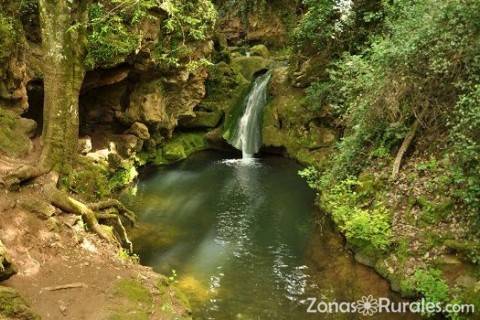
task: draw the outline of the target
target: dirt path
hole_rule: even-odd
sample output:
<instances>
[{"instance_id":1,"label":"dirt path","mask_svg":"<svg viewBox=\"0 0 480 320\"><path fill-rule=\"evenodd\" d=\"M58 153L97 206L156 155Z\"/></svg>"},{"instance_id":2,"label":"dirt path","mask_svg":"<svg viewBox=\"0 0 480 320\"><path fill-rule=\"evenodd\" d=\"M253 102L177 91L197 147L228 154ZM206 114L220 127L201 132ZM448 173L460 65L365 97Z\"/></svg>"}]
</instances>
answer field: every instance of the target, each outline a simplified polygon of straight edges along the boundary
<instances>
[{"instance_id":1,"label":"dirt path","mask_svg":"<svg viewBox=\"0 0 480 320\"><path fill-rule=\"evenodd\" d=\"M177 319L189 317L189 312L185 305L185 301L173 286L169 285L167 279L140 265L125 255L113 244L103 242L95 235L85 232L81 222L76 216L58 211L53 217L48 218L24 209L18 199L29 196L28 190L21 193L7 193L2 190L0 196L0 239L5 245L18 271L17 275L0 284L16 289L31 306L33 310L44 319L100 320L105 319ZM55 288L66 285L72 288Z\"/></svg>"}]
</instances>

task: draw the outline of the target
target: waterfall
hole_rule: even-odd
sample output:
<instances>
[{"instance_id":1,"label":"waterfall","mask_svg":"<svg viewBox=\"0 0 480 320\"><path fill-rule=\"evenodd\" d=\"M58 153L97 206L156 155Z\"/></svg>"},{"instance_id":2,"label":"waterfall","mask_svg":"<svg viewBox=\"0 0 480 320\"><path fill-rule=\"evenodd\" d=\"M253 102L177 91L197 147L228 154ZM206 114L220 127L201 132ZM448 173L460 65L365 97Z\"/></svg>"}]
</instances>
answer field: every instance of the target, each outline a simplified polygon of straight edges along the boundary
<instances>
[{"instance_id":1,"label":"waterfall","mask_svg":"<svg viewBox=\"0 0 480 320\"><path fill-rule=\"evenodd\" d=\"M268 72L263 75L258 77L255 81L251 90L246 97L244 104L245 107L244 112L237 125L231 144L238 149L242 151L242 155L243 159L248 159L252 158L254 154L258 152L262 144L261 129L262 131L262 120L263 110L267 101L267 96L268 84L271 78L271 72Z\"/></svg>"}]
</instances>

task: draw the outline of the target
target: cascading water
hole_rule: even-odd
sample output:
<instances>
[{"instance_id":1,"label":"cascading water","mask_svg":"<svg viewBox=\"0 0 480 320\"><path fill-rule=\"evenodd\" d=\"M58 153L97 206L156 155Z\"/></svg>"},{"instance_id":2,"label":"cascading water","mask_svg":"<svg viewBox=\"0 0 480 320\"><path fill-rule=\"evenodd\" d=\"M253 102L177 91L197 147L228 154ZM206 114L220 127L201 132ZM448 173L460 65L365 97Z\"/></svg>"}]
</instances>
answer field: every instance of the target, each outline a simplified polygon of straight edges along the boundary
<instances>
[{"instance_id":1,"label":"cascading water","mask_svg":"<svg viewBox=\"0 0 480 320\"><path fill-rule=\"evenodd\" d=\"M267 101L267 94L268 84L271 78L271 72L268 72L256 79L252 88L245 100L245 110L243 115L239 121L234 135L230 142L234 147L242 151L242 159L249 159L260 150L262 143L261 131L263 110Z\"/></svg>"}]
</instances>

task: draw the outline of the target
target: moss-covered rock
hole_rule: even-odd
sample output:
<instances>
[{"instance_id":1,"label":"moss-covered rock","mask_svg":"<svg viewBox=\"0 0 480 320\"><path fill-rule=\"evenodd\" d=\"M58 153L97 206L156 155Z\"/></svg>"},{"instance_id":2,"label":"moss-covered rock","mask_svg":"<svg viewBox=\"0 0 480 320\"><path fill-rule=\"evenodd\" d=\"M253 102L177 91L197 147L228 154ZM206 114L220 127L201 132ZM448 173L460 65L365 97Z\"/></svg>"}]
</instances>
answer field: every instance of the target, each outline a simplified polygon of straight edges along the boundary
<instances>
[{"instance_id":1,"label":"moss-covered rock","mask_svg":"<svg viewBox=\"0 0 480 320\"><path fill-rule=\"evenodd\" d=\"M212 111L207 110L203 111L195 111L195 117L189 117L185 118L180 121L180 127L189 128L214 128L218 126L224 114L223 110L216 110Z\"/></svg>"},{"instance_id":2,"label":"moss-covered rock","mask_svg":"<svg viewBox=\"0 0 480 320\"><path fill-rule=\"evenodd\" d=\"M62 176L60 183L61 187L67 189L72 193L77 194L90 201L98 200L106 197L110 197L113 193L122 189L134 181L138 174L134 159L121 160L121 158L117 158L114 169L108 161L95 161L88 157L80 156L72 168L67 175ZM113 161L113 157L109 156L109 160Z\"/></svg>"},{"instance_id":3,"label":"moss-covered rock","mask_svg":"<svg viewBox=\"0 0 480 320\"><path fill-rule=\"evenodd\" d=\"M144 124L140 122L135 122L127 131L127 133L132 134L139 138L139 139L146 140L150 139L150 135L148 127Z\"/></svg>"},{"instance_id":4,"label":"moss-covered rock","mask_svg":"<svg viewBox=\"0 0 480 320\"><path fill-rule=\"evenodd\" d=\"M266 46L262 44L258 44L260 45L256 45L250 48L249 51L250 52L252 56L259 56L264 58L267 59L270 57L270 52Z\"/></svg>"},{"instance_id":5,"label":"moss-covered rock","mask_svg":"<svg viewBox=\"0 0 480 320\"><path fill-rule=\"evenodd\" d=\"M232 60L231 64L234 70L242 74L247 80L252 81L254 77L255 73L268 68L270 61L262 57L258 56L241 56L233 59Z\"/></svg>"},{"instance_id":6,"label":"moss-covered rock","mask_svg":"<svg viewBox=\"0 0 480 320\"><path fill-rule=\"evenodd\" d=\"M14 289L0 286L0 319L5 320L38 320L41 318L33 313L28 305L25 301Z\"/></svg>"},{"instance_id":7,"label":"moss-covered rock","mask_svg":"<svg viewBox=\"0 0 480 320\"><path fill-rule=\"evenodd\" d=\"M159 165L171 163L185 159L190 155L195 152L200 151L206 149L208 145L203 132L190 132L186 133L181 133L175 136L156 151L156 156L152 159L153 163Z\"/></svg>"},{"instance_id":8,"label":"moss-covered rock","mask_svg":"<svg viewBox=\"0 0 480 320\"><path fill-rule=\"evenodd\" d=\"M209 76L207 80L207 94L205 99L201 103L202 107L208 110L223 110L227 112L243 98L247 92L250 85L250 82L243 75L232 68L232 66L224 62L217 63L219 64L214 65L209 68Z\"/></svg>"},{"instance_id":9,"label":"moss-covered rock","mask_svg":"<svg viewBox=\"0 0 480 320\"><path fill-rule=\"evenodd\" d=\"M27 130L22 119L15 113L0 107L0 152L10 156L18 157L26 154L32 149L32 144L27 134L31 131Z\"/></svg>"},{"instance_id":10,"label":"moss-covered rock","mask_svg":"<svg viewBox=\"0 0 480 320\"><path fill-rule=\"evenodd\" d=\"M152 319L152 314L154 314L156 319L191 319L190 314L191 313L188 301L182 293L172 286L166 278L161 277L155 287L150 287L137 280L131 279L122 279L117 281L112 288L112 296L117 303L113 304L109 314L106 319L111 320L145 320Z\"/></svg>"},{"instance_id":11,"label":"moss-covered rock","mask_svg":"<svg viewBox=\"0 0 480 320\"><path fill-rule=\"evenodd\" d=\"M268 147L284 148L290 156L305 164L314 164L320 167L328 157L332 147L337 139L337 134L335 130L329 128L326 121L309 111L304 102L304 90L292 87L288 81L288 70L285 66L273 69L272 79L270 87L270 91L272 98L270 102L265 109L262 134L263 134L263 144Z\"/></svg>"}]
</instances>

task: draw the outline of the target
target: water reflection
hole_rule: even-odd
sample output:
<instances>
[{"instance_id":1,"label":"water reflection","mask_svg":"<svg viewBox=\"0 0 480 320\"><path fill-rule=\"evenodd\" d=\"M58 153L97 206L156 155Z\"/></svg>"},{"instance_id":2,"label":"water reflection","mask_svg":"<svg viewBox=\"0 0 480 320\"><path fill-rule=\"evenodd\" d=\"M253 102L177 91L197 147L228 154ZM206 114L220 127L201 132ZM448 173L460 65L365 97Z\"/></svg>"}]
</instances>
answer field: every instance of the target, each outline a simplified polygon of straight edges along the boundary
<instances>
[{"instance_id":1,"label":"water reflection","mask_svg":"<svg viewBox=\"0 0 480 320\"><path fill-rule=\"evenodd\" d=\"M179 276L179 285L190 294L195 319L307 319L306 308L302 303L307 297L353 298L361 289L373 294L378 291L387 294L389 288L370 270L359 271L340 243L334 243L332 239L340 239L333 234L320 235L312 230L314 224L312 220L314 195L297 175L298 166L289 160L278 158L239 160L223 160L223 155L209 152L199 154L179 165L162 169L139 184L137 196L127 199L140 215L141 227L136 230L135 242L143 263L152 266L155 270L168 274L175 268ZM365 276L358 277L359 272L364 272ZM373 285L376 292L369 292Z\"/></svg>"}]
</instances>

